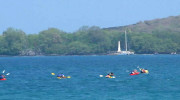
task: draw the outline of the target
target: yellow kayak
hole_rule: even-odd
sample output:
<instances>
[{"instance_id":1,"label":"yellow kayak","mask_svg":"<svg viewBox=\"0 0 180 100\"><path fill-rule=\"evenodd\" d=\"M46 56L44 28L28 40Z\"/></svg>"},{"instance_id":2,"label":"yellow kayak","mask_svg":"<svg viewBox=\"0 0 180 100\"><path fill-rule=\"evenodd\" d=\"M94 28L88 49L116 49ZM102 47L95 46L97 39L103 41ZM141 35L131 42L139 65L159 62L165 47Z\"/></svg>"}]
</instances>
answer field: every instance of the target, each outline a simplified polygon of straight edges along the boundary
<instances>
[{"instance_id":1,"label":"yellow kayak","mask_svg":"<svg viewBox=\"0 0 180 100\"><path fill-rule=\"evenodd\" d=\"M66 77L56 77L59 79L71 78L71 76L66 76L68 77L64 76Z\"/></svg>"},{"instance_id":2,"label":"yellow kayak","mask_svg":"<svg viewBox=\"0 0 180 100\"><path fill-rule=\"evenodd\" d=\"M146 71L144 72L148 74L150 72L148 70L144 70Z\"/></svg>"},{"instance_id":3,"label":"yellow kayak","mask_svg":"<svg viewBox=\"0 0 180 100\"><path fill-rule=\"evenodd\" d=\"M143 68L142 70L140 67L141 73L144 73L148 74L150 72L147 70L145 70L142 72Z\"/></svg>"},{"instance_id":4,"label":"yellow kayak","mask_svg":"<svg viewBox=\"0 0 180 100\"><path fill-rule=\"evenodd\" d=\"M115 78L115 76L107 76L109 77L105 77L108 78Z\"/></svg>"}]
</instances>

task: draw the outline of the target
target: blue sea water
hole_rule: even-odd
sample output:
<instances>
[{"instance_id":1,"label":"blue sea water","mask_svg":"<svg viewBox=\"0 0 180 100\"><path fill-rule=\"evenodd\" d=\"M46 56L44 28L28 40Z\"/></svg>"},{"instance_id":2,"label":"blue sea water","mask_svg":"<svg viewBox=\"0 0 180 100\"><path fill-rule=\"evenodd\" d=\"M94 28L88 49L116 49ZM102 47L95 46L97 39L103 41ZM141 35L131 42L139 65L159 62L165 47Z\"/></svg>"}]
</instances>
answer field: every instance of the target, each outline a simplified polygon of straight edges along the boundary
<instances>
[{"instance_id":1,"label":"blue sea water","mask_svg":"<svg viewBox=\"0 0 180 100\"><path fill-rule=\"evenodd\" d=\"M5 81L0 81L0 100L180 100L180 55L131 55L129 56L55 56L47 57L49 56L29 57L0 57L0 71L5 69L7 73L12 73L6 77L8 79ZM129 74L131 70L137 69L137 65L138 66L149 69L149 74L143 74L131 76ZM53 72L57 74L58 73L63 73L67 76L72 76L68 79L58 79L50 74ZM116 76L116 78L112 79L101 77L99 75L105 75L110 72L113 72Z\"/></svg>"}]
</instances>

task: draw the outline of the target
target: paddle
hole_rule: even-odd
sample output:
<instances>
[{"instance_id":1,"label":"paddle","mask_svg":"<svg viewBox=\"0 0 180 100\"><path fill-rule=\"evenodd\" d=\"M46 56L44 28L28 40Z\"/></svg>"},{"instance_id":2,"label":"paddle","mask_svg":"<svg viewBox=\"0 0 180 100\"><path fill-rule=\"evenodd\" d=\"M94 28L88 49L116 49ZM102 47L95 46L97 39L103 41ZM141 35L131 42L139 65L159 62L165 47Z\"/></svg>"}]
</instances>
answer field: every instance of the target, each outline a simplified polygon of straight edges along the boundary
<instances>
[{"instance_id":1,"label":"paddle","mask_svg":"<svg viewBox=\"0 0 180 100\"><path fill-rule=\"evenodd\" d=\"M101 75L98 76L100 77L105 77L105 76L101 74ZM108 73L110 73L110 71L105 72Z\"/></svg>"},{"instance_id":2,"label":"paddle","mask_svg":"<svg viewBox=\"0 0 180 100\"><path fill-rule=\"evenodd\" d=\"M107 76L101 75L98 76L101 77L105 77ZM115 78L115 76L111 76L111 78Z\"/></svg>"},{"instance_id":3,"label":"paddle","mask_svg":"<svg viewBox=\"0 0 180 100\"><path fill-rule=\"evenodd\" d=\"M103 75L99 75L99 77L103 77Z\"/></svg>"},{"instance_id":4,"label":"paddle","mask_svg":"<svg viewBox=\"0 0 180 100\"><path fill-rule=\"evenodd\" d=\"M8 75L10 75L10 73L5 74Z\"/></svg>"},{"instance_id":5,"label":"paddle","mask_svg":"<svg viewBox=\"0 0 180 100\"><path fill-rule=\"evenodd\" d=\"M5 70L3 70L2 73L5 73Z\"/></svg>"},{"instance_id":6,"label":"paddle","mask_svg":"<svg viewBox=\"0 0 180 100\"><path fill-rule=\"evenodd\" d=\"M71 76L67 76L66 78L71 78Z\"/></svg>"},{"instance_id":7,"label":"paddle","mask_svg":"<svg viewBox=\"0 0 180 100\"><path fill-rule=\"evenodd\" d=\"M99 75L99 77L104 77L104 75ZM108 73L110 73L110 71L105 72Z\"/></svg>"},{"instance_id":8,"label":"paddle","mask_svg":"<svg viewBox=\"0 0 180 100\"><path fill-rule=\"evenodd\" d=\"M3 70L2 72L4 75L5 71L5 70ZM10 75L10 73L8 73L5 75Z\"/></svg>"},{"instance_id":9,"label":"paddle","mask_svg":"<svg viewBox=\"0 0 180 100\"><path fill-rule=\"evenodd\" d=\"M137 67L141 72L142 67L141 69L139 66Z\"/></svg>"},{"instance_id":10,"label":"paddle","mask_svg":"<svg viewBox=\"0 0 180 100\"><path fill-rule=\"evenodd\" d=\"M146 69L144 73L148 74L150 72L147 70ZM138 67L141 72L143 70L141 69L145 69L144 68L140 68L138 65L137 69Z\"/></svg>"}]
</instances>

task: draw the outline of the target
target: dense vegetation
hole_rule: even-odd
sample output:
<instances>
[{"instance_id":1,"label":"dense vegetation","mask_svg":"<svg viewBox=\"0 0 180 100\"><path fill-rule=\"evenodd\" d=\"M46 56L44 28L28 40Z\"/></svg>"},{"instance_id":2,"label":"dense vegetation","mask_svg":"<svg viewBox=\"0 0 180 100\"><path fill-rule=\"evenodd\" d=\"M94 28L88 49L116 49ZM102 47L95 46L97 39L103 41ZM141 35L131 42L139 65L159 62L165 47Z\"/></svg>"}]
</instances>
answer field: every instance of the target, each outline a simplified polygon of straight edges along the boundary
<instances>
[{"instance_id":1,"label":"dense vegetation","mask_svg":"<svg viewBox=\"0 0 180 100\"><path fill-rule=\"evenodd\" d=\"M167 30L163 29L163 25L155 28L152 28L151 31L145 31L141 28L144 26L139 26L139 23L136 27L134 26L127 26L118 28L102 29L98 27L94 26L92 27L84 26L82 27L77 31L73 33L67 33L55 28L49 28L48 30L44 30L42 31L37 34L27 34L21 30L10 28L9 28L0 35L0 55L78 55L101 54L106 54L111 51L117 51L117 43L120 39L121 43L121 48L124 49L124 31L126 28L128 35L127 33L128 41L128 49L132 51L135 51L135 53L142 54L146 53L147 54L151 54L156 52L166 54L170 54L168 53L175 52L180 53L180 31L178 31L178 26L171 23L170 26L172 27L176 27L176 30L172 28L170 28ZM154 21L152 22L148 21L150 22L143 22L143 24L148 23L152 27ZM142 29L139 31L137 30Z\"/></svg>"}]
</instances>

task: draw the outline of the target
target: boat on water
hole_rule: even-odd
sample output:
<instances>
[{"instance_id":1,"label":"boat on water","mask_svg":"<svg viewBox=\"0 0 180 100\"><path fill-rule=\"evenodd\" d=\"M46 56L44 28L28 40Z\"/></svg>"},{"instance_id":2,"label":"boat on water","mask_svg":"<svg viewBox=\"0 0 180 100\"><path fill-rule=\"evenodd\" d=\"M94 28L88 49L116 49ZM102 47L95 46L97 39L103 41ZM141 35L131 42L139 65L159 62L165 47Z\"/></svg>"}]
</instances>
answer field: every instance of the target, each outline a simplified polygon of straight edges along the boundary
<instances>
[{"instance_id":1,"label":"boat on water","mask_svg":"<svg viewBox=\"0 0 180 100\"><path fill-rule=\"evenodd\" d=\"M158 55L160 53L156 52L155 51L154 55Z\"/></svg>"},{"instance_id":2,"label":"boat on water","mask_svg":"<svg viewBox=\"0 0 180 100\"><path fill-rule=\"evenodd\" d=\"M131 75L139 75L141 73L137 72L135 73L128 74Z\"/></svg>"},{"instance_id":3,"label":"boat on water","mask_svg":"<svg viewBox=\"0 0 180 100\"><path fill-rule=\"evenodd\" d=\"M56 77L59 79L71 78L71 76L66 76L68 77L64 76L66 77Z\"/></svg>"},{"instance_id":4,"label":"boat on water","mask_svg":"<svg viewBox=\"0 0 180 100\"><path fill-rule=\"evenodd\" d=\"M176 55L176 52L171 52L171 55Z\"/></svg>"},{"instance_id":5,"label":"boat on water","mask_svg":"<svg viewBox=\"0 0 180 100\"><path fill-rule=\"evenodd\" d=\"M118 51L113 54L115 55L133 55L135 53L131 51L128 51L127 48L127 41L126 30L125 32L125 51L123 51L121 50L120 41L118 41Z\"/></svg>"},{"instance_id":6,"label":"boat on water","mask_svg":"<svg viewBox=\"0 0 180 100\"><path fill-rule=\"evenodd\" d=\"M0 79L1 80L6 80L6 78L2 78L4 79Z\"/></svg>"}]
</instances>

